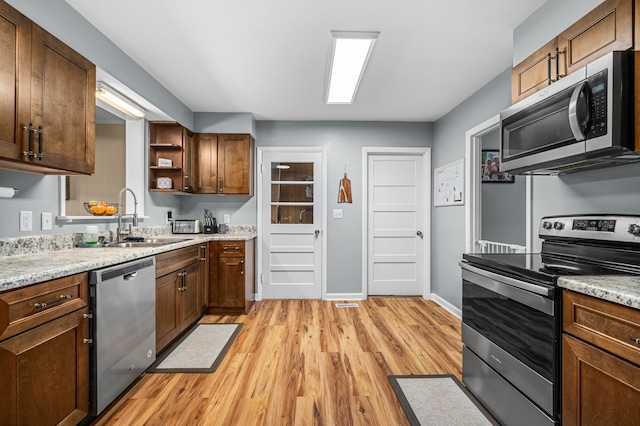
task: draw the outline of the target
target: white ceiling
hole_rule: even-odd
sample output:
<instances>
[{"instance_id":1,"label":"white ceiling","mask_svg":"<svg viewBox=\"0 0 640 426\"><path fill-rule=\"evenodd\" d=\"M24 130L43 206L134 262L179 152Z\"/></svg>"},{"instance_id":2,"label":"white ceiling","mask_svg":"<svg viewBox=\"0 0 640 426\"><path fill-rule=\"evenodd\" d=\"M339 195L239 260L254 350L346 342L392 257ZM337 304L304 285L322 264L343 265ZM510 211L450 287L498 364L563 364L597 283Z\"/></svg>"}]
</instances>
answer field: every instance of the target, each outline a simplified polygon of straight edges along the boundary
<instances>
[{"instance_id":1,"label":"white ceiling","mask_svg":"<svg viewBox=\"0 0 640 426\"><path fill-rule=\"evenodd\" d=\"M250 112L259 120L351 120L374 121L436 121L512 64L512 31L545 0L321 0L226 0L110 0L107 5L100 1L67 0L68 3L194 112ZM354 105L325 105L323 101L326 65L331 31L381 31Z\"/></svg>"}]
</instances>

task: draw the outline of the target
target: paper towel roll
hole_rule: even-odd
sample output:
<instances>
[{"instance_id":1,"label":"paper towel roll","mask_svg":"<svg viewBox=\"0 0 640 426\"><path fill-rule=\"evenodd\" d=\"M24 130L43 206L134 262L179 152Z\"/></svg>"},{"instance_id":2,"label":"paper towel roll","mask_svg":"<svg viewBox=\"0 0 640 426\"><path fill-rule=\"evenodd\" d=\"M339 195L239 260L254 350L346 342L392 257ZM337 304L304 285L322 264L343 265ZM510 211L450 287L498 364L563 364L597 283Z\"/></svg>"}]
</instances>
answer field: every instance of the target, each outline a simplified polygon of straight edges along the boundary
<instances>
[{"instance_id":1,"label":"paper towel roll","mask_svg":"<svg viewBox=\"0 0 640 426\"><path fill-rule=\"evenodd\" d=\"M17 189L9 187L0 187L0 197L5 198L12 198L18 191Z\"/></svg>"}]
</instances>

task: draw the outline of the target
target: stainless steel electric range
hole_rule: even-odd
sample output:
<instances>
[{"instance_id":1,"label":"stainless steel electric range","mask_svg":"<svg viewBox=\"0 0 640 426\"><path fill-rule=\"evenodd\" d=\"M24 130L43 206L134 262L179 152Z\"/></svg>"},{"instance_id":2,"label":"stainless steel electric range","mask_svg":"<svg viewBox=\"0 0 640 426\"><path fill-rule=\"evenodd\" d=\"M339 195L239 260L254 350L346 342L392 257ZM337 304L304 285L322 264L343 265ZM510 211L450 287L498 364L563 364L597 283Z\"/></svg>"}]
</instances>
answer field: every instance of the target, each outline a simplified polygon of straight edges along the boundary
<instances>
[{"instance_id":1,"label":"stainless steel electric range","mask_svg":"<svg viewBox=\"0 0 640 426\"><path fill-rule=\"evenodd\" d=\"M624 215L576 215L547 217L540 221L539 236L543 241L541 253L497 254L464 254L461 262L463 285L462 316L463 363L463 383L503 425L551 425L561 423L561 289L556 286L559 276L625 274L640 275L640 216Z\"/></svg>"}]
</instances>

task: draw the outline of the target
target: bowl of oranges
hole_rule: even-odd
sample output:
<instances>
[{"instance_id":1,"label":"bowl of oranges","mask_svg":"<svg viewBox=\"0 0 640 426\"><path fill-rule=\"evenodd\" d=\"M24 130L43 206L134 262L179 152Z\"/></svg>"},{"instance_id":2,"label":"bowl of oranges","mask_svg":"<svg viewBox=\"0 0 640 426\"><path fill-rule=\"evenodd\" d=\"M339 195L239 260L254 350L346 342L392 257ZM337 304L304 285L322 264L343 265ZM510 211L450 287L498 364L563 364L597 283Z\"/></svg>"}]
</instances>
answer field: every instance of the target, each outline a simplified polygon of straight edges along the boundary
<instances>
[{"instance_id":1,"label":"bowl of oranges","mask_svg":"<svg viewBox=\"0 0 640 426\"><path fill-rule=\"evenodd\" d=\"M90 201L84 203L85 210L89 213L95 216L110 216L116 214L118 211L118 203L109 203L102 201Z\"/></svg>"}]
</instances>

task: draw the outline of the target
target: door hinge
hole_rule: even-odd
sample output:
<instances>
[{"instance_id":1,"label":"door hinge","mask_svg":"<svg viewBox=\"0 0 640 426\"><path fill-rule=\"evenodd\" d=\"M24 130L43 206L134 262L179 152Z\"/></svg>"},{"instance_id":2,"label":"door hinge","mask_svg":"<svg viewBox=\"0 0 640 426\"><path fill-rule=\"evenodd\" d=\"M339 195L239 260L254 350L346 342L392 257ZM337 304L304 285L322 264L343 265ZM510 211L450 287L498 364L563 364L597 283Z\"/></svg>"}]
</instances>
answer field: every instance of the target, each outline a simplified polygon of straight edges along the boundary
<instances>
[{"instance_id":1,"label":"door hinge","mask_svg":"<svg viewBox=\"0 0 640 426\"><path fill-rule=\"evenodd\" d=\"M260 276L260 283L262 284L264 282L263 279L263 273L261 273Z\"/></svg>"}]
</instances>

